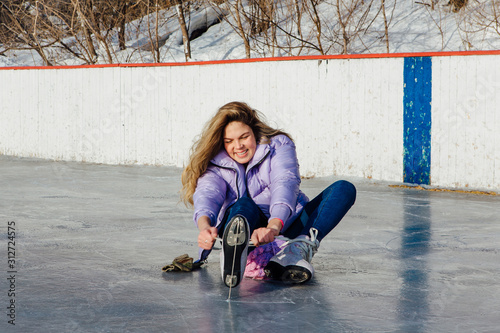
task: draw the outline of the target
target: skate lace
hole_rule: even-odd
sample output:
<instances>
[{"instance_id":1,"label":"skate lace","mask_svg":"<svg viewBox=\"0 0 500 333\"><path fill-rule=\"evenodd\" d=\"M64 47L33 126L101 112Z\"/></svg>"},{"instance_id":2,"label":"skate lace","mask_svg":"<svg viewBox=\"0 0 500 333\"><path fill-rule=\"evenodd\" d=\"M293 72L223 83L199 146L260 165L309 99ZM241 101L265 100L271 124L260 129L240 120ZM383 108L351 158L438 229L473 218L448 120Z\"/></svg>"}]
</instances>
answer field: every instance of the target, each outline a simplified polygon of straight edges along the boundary
<instances>
[{"instance_id":1,"label":"skate lace","mask_svg":"<svg viewBox=\"0 0 500 333\"><path fill-rule=\"evenodd\" d=\"M303 238L297 239L290 239L283 236L279 236L278 238L287 241L280 246L281 250L276 254L278 255L284 252L288 245L293 244L300 250L302 255L309 263L312 259L313 255L317 252L318 244L317 238L318 230L314 228L310 228L310 234L309 239Z\"/></svg>"}]
</instances>

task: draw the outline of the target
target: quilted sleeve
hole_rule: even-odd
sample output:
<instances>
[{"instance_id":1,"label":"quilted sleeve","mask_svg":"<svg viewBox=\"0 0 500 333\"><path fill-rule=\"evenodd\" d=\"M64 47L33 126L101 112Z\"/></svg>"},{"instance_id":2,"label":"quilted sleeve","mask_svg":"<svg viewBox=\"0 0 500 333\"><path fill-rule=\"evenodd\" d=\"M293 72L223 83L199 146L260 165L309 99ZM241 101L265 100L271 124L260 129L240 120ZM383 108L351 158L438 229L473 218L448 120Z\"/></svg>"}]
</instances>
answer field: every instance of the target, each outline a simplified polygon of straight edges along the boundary
<instances>
[{"instance_id":1,"label":"quilted sleeve","mask_svg":"<svg viewBox=\"0 0 500 333\"><path fill-rule=\"evenodd\" d=\"M296 154L296 149L294 143L287 137L282 135L273 138L272 144L274 151L271 155L271 160L270 189L271 193L270 212L271 218L279 218L285 223L285 230L287 227L287 221L294 211L297 203L297 198L299 194L299 189L301 181L299 171L299 166Z\"/></svg>"},{"instance_id":2,"label":"quilted sleeve","mask_svg":"<svg viewBox=\"0 0 500 333\"><path fill-rule=\"evenodd\" d=\"M209 167L205 173L198 179L197 186L193 197L194 205L194 221L196 225L199 217L204 215L209 217L211 221L211 225L215 226L217 222L217 217L226 197L227 188L227 184L220 174L215 170Z\"/></svg>"}]
</instances>

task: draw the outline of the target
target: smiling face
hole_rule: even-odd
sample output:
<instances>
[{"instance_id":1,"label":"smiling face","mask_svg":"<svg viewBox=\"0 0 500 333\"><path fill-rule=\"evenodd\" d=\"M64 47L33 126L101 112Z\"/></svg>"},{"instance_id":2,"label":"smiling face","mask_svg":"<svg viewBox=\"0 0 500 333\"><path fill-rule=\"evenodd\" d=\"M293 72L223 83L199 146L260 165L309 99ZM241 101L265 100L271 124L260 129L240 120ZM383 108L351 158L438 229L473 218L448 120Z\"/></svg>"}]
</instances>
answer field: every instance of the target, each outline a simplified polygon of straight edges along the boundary
<instances>
[{"instance_id":1,"label":"smiling face","mask_svg":"<svg viewBox=\"0 0 500 333\"><path fill-rule=\"evenodd\" d=\"M224 145L226 151L230 157L240 164L246 164L251 160L255 153L257 145L253 130L247 125L238 121L233 121L226 125L223 135Z\"/></svg>"}]
</instances>

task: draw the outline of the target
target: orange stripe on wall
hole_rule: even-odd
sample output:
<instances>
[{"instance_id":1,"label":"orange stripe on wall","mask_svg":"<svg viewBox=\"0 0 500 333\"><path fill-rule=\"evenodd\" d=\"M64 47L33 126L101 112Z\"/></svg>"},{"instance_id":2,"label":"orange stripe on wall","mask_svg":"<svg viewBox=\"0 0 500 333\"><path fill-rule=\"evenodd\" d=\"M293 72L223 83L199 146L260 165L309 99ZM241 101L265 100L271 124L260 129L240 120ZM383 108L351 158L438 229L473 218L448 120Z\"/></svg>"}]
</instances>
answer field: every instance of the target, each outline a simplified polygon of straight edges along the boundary
<instances>
[{"instance_id":1,"label":"orange stripe on wall","mask_svg":"<svg viewBox=\"0 0 500 333\"><path fill-rule=\"evenodd\" d=\"M23 70L46 69L69 69L92 68L138 67L155 67L192 66L197 66L240 63L284 61L319 60L352 59L388 58L423 57L465 56L484 55L500 55L500 50L490 50L486 51L460 51L438 52L397 53L356 54L340 55L321 55L301 56L279 57L221 60L205 61L181 62L149 63L129 63L109 64L87 65L55 66L26 66L0 67L0 70Z\"/></svg>"}]
</instances>

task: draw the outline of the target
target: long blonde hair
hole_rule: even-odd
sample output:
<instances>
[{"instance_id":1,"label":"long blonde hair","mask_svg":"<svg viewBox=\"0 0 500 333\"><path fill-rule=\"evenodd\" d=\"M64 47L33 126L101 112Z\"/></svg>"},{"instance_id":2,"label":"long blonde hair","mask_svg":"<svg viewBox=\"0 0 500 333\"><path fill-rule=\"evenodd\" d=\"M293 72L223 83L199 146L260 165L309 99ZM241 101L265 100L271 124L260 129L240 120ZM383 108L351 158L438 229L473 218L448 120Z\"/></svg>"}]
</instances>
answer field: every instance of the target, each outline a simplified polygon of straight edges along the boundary
<instances>
[{"instance_id":1,"label":"long blonde hair","mask_svg":"<svg viewBox=\"0 0 500 333\"><path fill-rule=\"evenodd\" d=\"M282 134L287 136L291 139L290 135L278 129L275 129L267 125L264 121L264 116L258 111L253 109L245 103L241 102L230 102L220 108L210 121L206 123L199 137L192 147L190 157L188 164L183 171L181 180L183 185L181 192L181 200L188 206L193 206L193 197L197 184L197 180L206 170L211 160L220 150L224 148L223 137L226 125L234 121L242 122L248 126L253 130L257 143L263 143L268 139L276 135Z\"/></svg>"}]
</instances>

